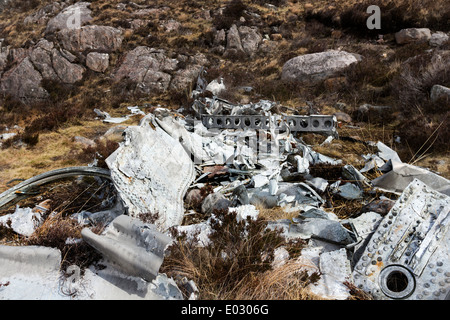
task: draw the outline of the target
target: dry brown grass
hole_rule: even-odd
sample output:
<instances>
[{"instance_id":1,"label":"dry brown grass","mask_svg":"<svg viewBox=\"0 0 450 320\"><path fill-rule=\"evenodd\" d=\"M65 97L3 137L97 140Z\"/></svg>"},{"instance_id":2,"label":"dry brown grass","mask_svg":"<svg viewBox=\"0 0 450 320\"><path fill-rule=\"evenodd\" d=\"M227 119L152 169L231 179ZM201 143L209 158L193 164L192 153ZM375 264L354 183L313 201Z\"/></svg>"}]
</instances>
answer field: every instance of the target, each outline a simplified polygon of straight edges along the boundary
<instances>
[{"instance_id":1,"label":"dry brown grass","mask_svg":"<svg viewBox=\"0 0 450 320\"><path fill-rule=\"evenodd\" d=\"M307 287L315 279L306 274L304 265L297 261L293 260L289 260L283 265L272 270L267 271L262 274L248 276L244 283L233 295L235 300L323 300L323 298L312 293Z\"/></svg>"},{"instance_id":2,"label":"dry brown grass","mask_svg":"<svg viewBox=\"0 0 450 320\"><path fill-rule=\"evenodd\" d=\"M64 218L62 213L57 213L56 215L48 217L44 222L31 236L24 240L22 245L34 245L51 247L59 249L61 251L62 257L61 267L64 269L69 266L74 264L83 269L87 267L101 258L101 254L99 253L85 242L84 241L72 243L67 243L67 239L77 239L81 240L81 231L83 227L76 220L68 218ZM102 226L98 226L92 229L97 233L101 233Z\"/></svg>"},{"instance_id":3,"label":"dry brown grass","mask_svg":"<svg viewBox=\"0 0 450 320\"><path fill-rule=\"evenodd\" d=\"M255 206L259 213L258 216L259 217L268 221L282 219L291 219L298 216L300 212L298 211L290 212L286 212L280 207L267 208L262 205L257 205Z\"/></svg>"},{"instance_id":4,"label":"dry brown grass","mask_svg":"<svg viewBox=\"0 0 450 320\"><path fill-rule=\"evenodd\" d=\"M1 170L0 179L0 193L8 189L7 182L16 178L27 179L44 172L64 167L82 165L87 165L90 161L83 162L77 156L82 150L82 146L73 141L74 136L83 136L88 138L92 138L105 132L113 125L103 123L100 121L88 121L79 123L81 125L63 127L56 132L48 132L40 134L39 141L37 145L32 148L20 147L12 147L0 151L0 166Z\"/></svg>"}]
</instances>

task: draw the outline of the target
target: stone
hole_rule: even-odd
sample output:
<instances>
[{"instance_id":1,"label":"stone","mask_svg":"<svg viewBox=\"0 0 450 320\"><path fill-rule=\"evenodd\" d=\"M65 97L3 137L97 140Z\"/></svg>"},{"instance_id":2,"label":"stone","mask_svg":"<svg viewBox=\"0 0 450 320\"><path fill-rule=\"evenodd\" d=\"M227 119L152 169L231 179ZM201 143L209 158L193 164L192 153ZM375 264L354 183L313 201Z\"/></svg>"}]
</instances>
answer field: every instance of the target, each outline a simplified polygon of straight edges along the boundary
<instances>
[{"instance_id":1,"label":"stone","mask_svg":"<svg viewBox=\"0 0 450 320\"><path fill-rule=\"evenodd\" d=\"M55 48L52 52L53 67L61 82L71 84L81 80L85 71L84 67L70 62L61 55Z\"/></svg>"},{"instance_id":2,"label":"stone","mask_svg":"<svg viewBox=\"0 0 450 320\"><path fill-rule=\"evenodd\" d=\"M234 23L231 28L229 30L227 34L227 42L226 51L230 52L230 50L234 52L244 52L244 50L242 46L241 40L237 26Z\"/></svg>"},{"instance_id":3,"label":"stone","mask_svg":"<svg viewBox=\"0 0 450 320\"><path fill-rule=\"evenodd\" d=\"M92 51L105 52L113 52L120 48L123 40L122 32L118 29L110 26L89 25L76 29L64 29L58 32L57 35L59 41L62 47L67 50L73 52L83 52L87 50Z\"/></svg>"},{"instance_id":4,"label":"stone","mask_svg":"<svg viewBox=\"0 0 450 320\"><path fill-rule=\"evenodd\" d=\"M109 66L109 54L105 53L102 53L92 52L87 55L86 60L86 66L90 69L97 72L104 72Z\"/></svg>"},{"instance_id":5,"label":"stone","mask_svg":"<svg viewBox=\"0 0 450 320\"><path fill-rule=\"evenodd\" d=\"M430 40L429 38L429 42L430 46L437 47L442 45L449 40L449 36L445 33L440 31L437 32L432 34Z\"/></svg>"},{"instance_id":6,"label":"stone","mask_svg":"<svg viewBox=\"0 0 450 320\"><path fill-rule=\"evenodd\" d=\"M196 207L202 200L201 190L199 189L193 189L189 191L188 191L185 198L185 204L187 208Z\"/></svg>"},{"instance_id":7,"label":"stone","mask_svg":"<svg viewBox=\"0 0 450 320\"><path fill-rule=\"evenodd\" d=\"M213 42L214 45L220 45L225 44L227 36L225 30L223 29L219 29L221 30L216 31Z\"/></svg>"},{"instance_id":8,"label":"stone","mask_svg":"<svg viewBox=\"0 0 450 320\"><path fill-rule=\"evenodd\" d=\"M92 140L81 136L75 136L73 139L73 141L80 144L85 148L92 147L96 147L97 144Z\"/></svg>"},{"instance_id":9,"label":"stone","mask_svg":"<svg viewBox=\"0 0 450 320\"><path fill-rule=\"evenodd\" d=\"M66 5L63 1L62 3L58 2L54 2L44 6L24 19L24 24L26 25L33 24L44 25L48 23L51 16L56 14L66 7Z\"/></svg>"},{"instance_id":10,"label":"stone","mask_svg":"<svg viewBox=\"0 0 450 320\"><path fill-rule=\"evenodd\" d=\"M251 56L258 50L259 46L263 39L259 33L257 28L255 27L240 26L239 29L234 23L229 30L227 36L227 43L225 52L225 56L230 55L243 53L247 55Z\"/></svg>"},{"instance_id":11,"label":"stone","mask_svg":"<svg viewBox=\"0 0 450 320\"><path fill-rule=\"evenodd\" d=\"M244 52L251 56L256 52L263 38L262 37L259 33L257 27L254 27L240 26L238 30L239 31L240 41Z\"/></svg>"},{"instance_id":12,"label":"stone","mask_svg":"<svg viewBox=\"0 0 450 320\"><path fill-rule=\"evenodd\" d=\"M336 118L339 122L340 121L348 123L351 123L352 121L352 120L351 116L346 113L342 112L337 112L332 115L336 116Z\"/></svg>"},{"instance_id":13,"label":"stone","mask_svg":"<svg viewBox=\"0 0 450 320\"><path fill-rule=\"evenodd\" d=\"M448 101L450 101L450 88L440 85L433 85L432 89L431 87L430 97L431 101L435 102L440 99L444 99Z\"/></svg>"},{"instance_id":14,"label":"stone","mask_svg":"<svg viewBox=\"0 0 450 320\"><path fill-rule=\"evenodd\" d=\"M308 54L295 57L287 61L283 66L281 78L283 80L315 83L326 79L333 76L338 72L344 69L350 65L359 61L357 55L343 51L331 50L324 52Z\"/></svg>"},{"instance_id":15,"label":"stone","mask_svg":"<svg viewBox=\"0 0 450 320\"><path fill-rule=\"evenodd\" d=\"M176 71L170 84L170 89L180 92L186 91L191 87L193 83L195 83L203 66L199 65L188 65L185 69L181 69Z\"/></svg>"},{"instance_id":16,"label":"stone","mask_svg":"<svg viewBox=\"0 0 450 320\"><path fill-rule=\"evenodd\" d=\"M220 193L211 193L204 199L201 208L202 213L205 214L209 214L213 213L214 210L220 210L227 209L230 207L231 203L228 199L226 199L224 195Z\"/></svg>"},{"instance_id":17,"label":"stone","mask_svg":"<svg viewBox=\"0 0 450 320\"><path fill-rule=\"evenodd\" d=\"M139 93L148 94L155 91L160 92L168 90L171 79L171 75L168 73L176 70L178 62L176 59L171 59L167 57L165 51L161 49L155 49L143 46L140 46L127 53L124 60L115 73L114 78L117 82L126 78L134 82Z\"/></svg>"},{"instance_id":18,"label":"stone","mask_svg":"<svg viewBox=\"0 0 450 320\"><path fill-rule=\"evenodd\" d=\"M181 23L175 20L171 19L170 20L164 21L163 20L162 27L166 33L167 32L178 31L181 27Z\"/></svg>"},{"instance_id":19,"label":"stone","mask_svg":"<svg viewBox=\"0 0 450 320\"><path fill-rule=\"evenodd\" d=\"M14 67L3 74L0 83L0 93L12 95L25 103L40 101L48 97L48 92L41 87L42 76L34 67L28 56Z\"/></svg>"},{"instance_id":20,"label":"stone","mask_svg":"<svg viewBox=\"0 0 450 320\"><path fill-rule=\"evenodd\" d=\"M395 34L395 39L397 44L405 44L413 42L425 42L429 41L431 37L431 33L430 29L426 28L406 28L408 29L403 29L396 33Z\"/></svg>"},{"instance_id":21,"label":"stone","mask_svg":"<svg viewBox=\"0 0 450 320\"><path fill-rule=\"evenodd\" d=\"M66 8L57 15L48 21L46 29L46 33L50 33L55 32L66 29L75 29L79 28L83 25L92 20L91 13L93 12L89 9L90 3L88 2L78 2Z\"/></svg>"},{"instance_id":22,"label":"stone","mask_svg":"<svg viewBox=\"0 0 450 320\"><path fill-rule=\"evenodd\" d=\"M41 74L43 78L70 84L74 83L81 80L85 71L85 68L68 60L62 55L60 50L54 48L54 44L42 38L30 54L30 58L34 66Z\"/></svg>"}]
</instances>

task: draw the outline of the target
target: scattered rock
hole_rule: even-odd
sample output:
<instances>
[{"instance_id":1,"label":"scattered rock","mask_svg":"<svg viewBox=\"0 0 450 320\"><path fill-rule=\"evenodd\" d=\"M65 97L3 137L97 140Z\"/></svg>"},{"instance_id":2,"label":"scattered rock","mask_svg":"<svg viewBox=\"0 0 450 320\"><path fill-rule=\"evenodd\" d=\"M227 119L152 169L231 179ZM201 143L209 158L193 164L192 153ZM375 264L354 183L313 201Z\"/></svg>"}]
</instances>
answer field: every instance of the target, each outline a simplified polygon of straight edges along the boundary
<instances>
[{"instance_id":1,"label":"scattered rock","mask_svg":"<svg viewBox=\"0 0 450 320\"><path fill-rule=\"evenodd\" d=\"M234 23L229 30L227 36L227 43L226 50L224 54L226 56L231 56L235 54L245 54L251 56L256 52L259 46L263 39L259 33L257 28L255 27L240 26L239 29Z\"/></svg>"},{"instance_id":2,"label":"scattered rock","mask_svg":"<svg viewBox=\"0 0 450 320\"><path fill-rule=\"evenodd\" d=\"M242 47L244 51L247 55L252 56L257 50L259 46L262 41L262 37L259 33L257 27L254 27L240 26L238 30L239 30L240 42L241 40Z\"/></svg>"},{"instance_id":3,"label":"scattered rock","mask_svg":"<svg viewBox=\"0 0 450 320\"><path fill-rule=\"evenodd\" d=\"M202 65L190 65L183 69L177 70L170 84L170 88L176 91L180 92L184 92L187 88L191 88L193 83L197 80L199 74L202 68Z\"/></svg>"},{"instance_id":4,"label":"scattered rock","mask_svg":"<svg viewBox=\"0 0 450 320\"><path fill-rule=\"evenodd\" d=\"M189 191L188 191L185 198L185 204L187 208L194 207L202 201L201 189L193 189Z\"/></svg>"},{"instance_id":5,"label":"scattered rock","mask_svg":"<svg viewBox=\"0 0 450 320\"><path fill-rule=\"evenodd\" d=\"M343 51L331 50L324 52L308 54L295 57L289 60L284 64L281 77L283 80L287 80L303 82L310 82L315 83L327 79L348 66L359 61L357 55Z\"/></svg>"},{"instance_id":6,"label":"scattered rock","mask_svg":"<svg viewBox=\"0 0 450 320\"><path fill-rule=\"evenodd\" d=\"M181 27L181 23L173 19L169 19L171 20L164 21L162 22L162 26L165 32L170 32L175 31L175 32L179 30Z\"/></svg>"},{"instance_id":7,"label":"scattered rock","mask_svg":"<svg viewBox=\"0 0 450 320\"><path fill-rule=\"evenodd\" d=\"M403 29L396 33L395 34L395 39L397 44L405 44L413 42L425 42L429 41L431 37L431 33L430 29L426 28L406 28L408 29Z\"/></svg>"},{"instance_id":8,"label":"scattered rock","mask_svg":"<svg viewBox=\"0 0 450 320\"><path fill-rule=\"evenodd\" d=\"M90 69L97 72L105 72L109 65L109 54L105 53L102 53L92 52L87 55L86 60L86 66Z\"/></svg>"},{"instance_id":9,"label":"scattered rock","mask_svg":"<svg viewBox=\"0 0 450 320\"><path fill-rule=\"evenodd\" d=\"M431 101L435 102L436 101L442 98L447 100L450 101L450 88L440 85L433 85L432 89L431 87L430 97Z\"/></svg>"},{"instance_id":10,"label":"scattered rock","mask_svg":"<svg viewBox=\"0 0 450 320\"><path fill-rule=\"evenodd\" d=\"M91 13L93 12L89 9L90 3L88 2L78 2L66 8L53 18L49 20L46 29L46 33L50 33L55 32L66 29L75 29L79 28L83 25L92 20ZM48 8L47 11L52 9L52 12L57 9L57 5L56 7ZM37 18L30 18L30 21ZM44 10L47 6L40 10ZM55 4L51 4L53 5L48 6L55 6Z\"/></svg>"},{"instance_id":11,"label":"scattered rock","mask_svg":"<svg viewBox=\"0 0 450 320\"><path fill-rule=\"evenodd\" d=\"M76 136L73 138L74 142L79 143L85 147L83 148L92 147L96 147L96 143L92 140L81 136Z\"/></svg>"},{"instance_id":12,"label":"scattered rock","mask_svg":"<svg viewBox=\"0 0 450 320\"><path fill-rule=\"evenodd\" d=\"M129 21L130 25L130 28L134 30L138 29L147 25L150 21L151 20L143 19L131 19L133 20Z\"/></svg>"},{"instance_id":13,"label":"scattered rock","mask_svg":"<svg viewBox=\"0 0 450 320\"><path fill-rule=\"evenodd\" d=\"M227 39L226 54L230 54L230 52L235 53L244 52L241 42L239 32L237 27L234 23L231 28L229 30L227 34Z\"/></svg>"},{"instance_id":14,"label":"scattered rock","mask_svg":"<svg viewBox=\"0 0 450 320\"><path fill-rule=\"evenodd\" d=\"M204 214L209 214L216 210L228 209L229 208L231 203L228 199L226 199L224 195L220 193L211 193L204 199L201 208L201 212Z\"/></svg>"},{"instance_id":15,"label":"scattered rock","mask_svg":"<svg viewBox=\"0 0 450 320\"><path fill-rule=\"evenodd\" d=\"M214 36L213 44L216 45L223 45L226 43L227 35L224 29L217 30Z\"/></svg>"},{"instance_id":16,"label":"scattered rock","mask_svg":"<svg viewBox=\"0 0 450 320\"><path fill-rule=\"evenodd\" d=\"M351 123L352 121L352 120L351 116L346 113L342 112L337 112L332 115L336 116L336 118L339 122L340 121L348 123Z\"/></svg>"},{"instance_id":17,"label":"scattered rock","mask_svg":"<svg viewBox=\"0 0 450 320\"><path fill-rule=\"evenodd\" d=\"M449 40L449 36L445 33L440 31L437 32L432 34L430 40L429 38L429 42L430 46L437 47L442 45Z\"/></svg>"},{"instance_id":18,"label":"scattered rock","mask_svg":"<svg viewBox=\"0 0 450 320\"><path fill-rule=\"evenodd\" d=\"M0 75L1 77L1 73L6 66L8 61L9 51L9 46L3 46L4 39L0 39Z\"/></svg>"}]
</instances>

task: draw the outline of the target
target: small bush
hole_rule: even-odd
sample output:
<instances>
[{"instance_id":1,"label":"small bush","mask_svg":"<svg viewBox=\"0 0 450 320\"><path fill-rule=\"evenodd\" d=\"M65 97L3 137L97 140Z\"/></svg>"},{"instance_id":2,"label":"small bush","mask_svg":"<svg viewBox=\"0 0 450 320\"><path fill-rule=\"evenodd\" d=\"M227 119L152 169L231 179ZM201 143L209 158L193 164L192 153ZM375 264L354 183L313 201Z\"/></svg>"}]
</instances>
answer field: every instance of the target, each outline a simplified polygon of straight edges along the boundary
<instances>
[{"instance_id":1,"label":"small bush","mask_svg":"<svg viewBox=\"0 0 450 320\"><path fill-rule=\"evenodd\" d=\"M109 140L104 141L106 142L97 141L96 146L90 146L83 148L82 152L78 154L77 158L81 161L86 163L90 163L97 159L97 165L95 166L103 168L109 168L108 167L105 161L119 146L117 142Z\"/></svg>"},{"instance_id":2,"label":"small bush","mask_svg":"<svg viewBox=\"0 0 450 320\"><path fill-rule=\"evenodd\" d=\"M81 239L81 232L82 226L78 224L76 220L68 218L63 218L60 213L53 217L49 217L25 242L26 245L33 245L50 247L59 249L63 258L61 267L64 269L71 265L77 265L83 270L95 262L101 259L102 255L85 242L83 241L76 241L71 244L67 244L67 239ZM100 230L94 228L94 231L99 232Z\"/></svg>"},{"instance_id":3,"label":"small bush","mask_svg":"<svg viewBox=\"0 0 450 320\"><path fill-rule=\"evenodd\" d=\"M402 140L408 147L411 157L415 155L416 159L424 154L434 152L442 154L448 154L450 151L450 146L448 142L450 138L450 111L438 117L425 117L421 115L413 116L401 123L397 128L398 134Z\"/></svg>"},{"instance_id":4,"label":"small bush","mask_svg":"<svg viewBox=\"0 0 450 320\"><path fill-rule=\"evenodd\" d=\"M184 276L194 281L200 290L200 299L233 299L235 293L254 275L261 274L271 269L271 265L275 248L285 243L284 238L280 236L279 232L266 229L267 223L260 218L253 222L250 218L245 221L236 222L236 213L230 213L226 210L219 211L215 210L211 225L212 231L210 237L211 243L204 247L199 247L195 240L188 240L185 235L173 235L179 239L169 249L160 271L174 277Z\"/></svg>"},{"instance_id":5,"label":"small bush","mask_svg":"<svg viewBox=\"0 0 450 320\"><path fill-rule=\"evenodd\" d=\"M235 21L239 19L242 15L244 11L247 7L241 0L231 0L226 6L224 10L222 15L218 15L214 17L213 21L213 25L215 26L217 30L225 29L229 29Z\"/></svg>"},{"instance_id":6,"label":"small bush","mask_svg":"<svg viewBox=\"0 0 450 320\"><path fill-rule=\"evenodd\" d=\"M450 72L447 66L450 62L450 55L444 55L429 53L424 53L408 60L402 65L400 74L394 79L391 84L392 92L396 93L401 111L406 115L418 113L428 113L433 110L438 111L446 108L445 105L441 107L442 102L432 103L429 99L430 92L433 85L438 84L446 86L450 86Z\"/></svg>"}]
</instances>

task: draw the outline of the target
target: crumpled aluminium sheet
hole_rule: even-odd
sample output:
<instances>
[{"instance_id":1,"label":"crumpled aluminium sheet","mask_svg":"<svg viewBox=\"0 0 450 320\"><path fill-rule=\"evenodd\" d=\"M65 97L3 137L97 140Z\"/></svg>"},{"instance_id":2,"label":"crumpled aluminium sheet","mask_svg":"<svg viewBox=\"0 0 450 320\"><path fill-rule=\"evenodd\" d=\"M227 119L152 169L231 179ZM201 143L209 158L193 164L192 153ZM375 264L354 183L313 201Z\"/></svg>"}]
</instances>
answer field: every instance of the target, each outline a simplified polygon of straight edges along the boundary
<instances>
[{"instance_id":1,"label":"crumpled aluminium sheet","mask_svg":"<svg viewBox=\"0 0 450 320\"><path fill-rule=\"evenodd\" d=\"M159 216L155 223L162 230L181 223L184 215L183 198L189 186L195 178L194 164L180 142L169 135L154 122L154 116L150 114L142 119L139 126L130 126L125 131L125 140L117 150L105 160L111 172L112 180L127 208L129 215L134 216L151 213Z\"/></svg>"},{"instance_id":2,"label":"crumpled aluminium sheet","mask_svg":"<svg viewBox=\"0 0 450 320\"><path fill-rule=\"evenodd\" d=\"M62 299L65 297L59 293L59 271L61 260L61 252L55 248L36 246L12 246L0 245L0 300L9 299Z\"/></svg>"},{"instance_id":3,"label":"crumpled aluminium sheet","mask_svg":"<svg viewBox=\"0 0 450 320\"><path fill-rule=\"evenodd\" d=\"M381 168L379 170L386 173L372 181L372 185L380 190L394 193L401 194L406 187L415 179L422 181L430 187L437 191L450 196L450 181L447 179L426 169L402 162L400 158L396 152L381 142L378 142L376 145L379 150L378 155L379 156L371 155L379 160L383 159L387 162L380 167L381 162L376 165ZM366 164L365 168L369 169L374 168ZM364 172L369 170L360 170Z\"/></svg>"},{"instance_id":4,"label":"crumpled aluminium sheet","mask_svg":"<svg viewBox=\"0 0 450 320\"><path fill-rule=\"evenodd\" d=\"M167 246L172 243L172 239L168 236L158 231L154 225L143 223L138 219L125 215L120 215L109 225L107 231L102 235L98 235L94 233L88 228L83 229L81 233L84 240L98 251L105 257L112 261L130 275L143 278L144 280L151 281L157 277L159 269L164 259L164 252Z\"/></svg>"},{"instance_id":5,"label":"crumpled aluminium sheet","mask_svg":"<svg viewBox=\"0 0 450 320\"><path fill-rule=\"evenodd\" d=\"M449 180L430 171L416 166L391 160L392 170L377 178L372 181L373 186L379 189L400 194L415 178L425 183L437 191L450 196L450 182Z\"/></svg>"},{"instance_id":6,"label":"crumpled aluminium sheet","mask_svg":"<svg viewBox=\"0 0 450 320\"><path fill-rule=\"evenodd\" d=\"M174 280L158 272L163 261L165 248L173 241L170 237L156 230L156 226L142 222L138 219L122 214L111 223L102 235L96 235L87 228L82 230L83 239L101 253L104 259L97 264L93 264L82 272L78 266L74 265L68 266L65 270L61 269L61 253L59 249L40 246L12 246L0 245L0 299L64 300L68 299L91 300L123 299L171 300L175 299L182 300L183 296Z\"/></svg>"},{"instance_id":7,"label":"crumpled aluminium sheet","mask_svg":"<svg viewBox=\"0 0 450 320\"><path fill-rule=\"evenodd\" d=\"M99 269L93 265L84 270L83 275L77 266L70 266L65 270L61 270L61 253L58 249L40 246L6 246L0 245L0 300L129 300L182 300L183 296L174 280L163 274L159 274L150 282L136 276L132 276L123 272L110 262L105 259L98 262L103 266Z\"/></svg>"}]
</instances>

